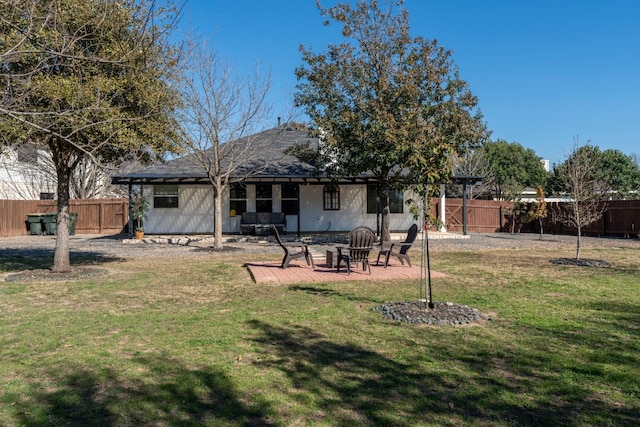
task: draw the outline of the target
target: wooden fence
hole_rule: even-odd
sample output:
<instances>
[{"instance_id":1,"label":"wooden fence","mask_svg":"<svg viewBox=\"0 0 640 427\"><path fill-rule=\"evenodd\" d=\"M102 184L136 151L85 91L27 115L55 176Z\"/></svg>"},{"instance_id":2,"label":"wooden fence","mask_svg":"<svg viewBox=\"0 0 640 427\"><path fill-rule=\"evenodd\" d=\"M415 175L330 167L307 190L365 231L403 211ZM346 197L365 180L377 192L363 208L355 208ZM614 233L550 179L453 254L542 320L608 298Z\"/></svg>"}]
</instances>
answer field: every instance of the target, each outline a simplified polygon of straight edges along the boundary
<instances>
[{"instance_id":1,"label":"wooden fence","mask_svg":"<svg viewBox=\"0 0 640 427\"><path fill-rule=\"evenodd\" d=\"M467 200L467 233L490 233L504 231L506 220L504 216L504 212L512 207L512 203L502 201L482 200ZM463 232L463 199L445 199L445 226L448 232ZM435 214L440 212L440 201L434 199L433 208L432 212Z\"/></svg>"},{"instance_id":2,"label":"wooden fence","mask_svg":"<svg viewBox=\"0 0 640 427\"><path fill-rule=\"evenodd\" d=\"M126 232L128 224L128 199L91 199L89 200L71 200L71 211L78 214L75 230L76 234L115 234ZM640 232L640 199L631 201L607 201L607 209L602 219L584 229L584 235L602 236L637 237ZM0 200L0 237L27 235L29 229L26 220L28 213L56 213L57 205L55 200ZM511 230L510 219L504 215L513 206L510 202L482 200L467 200L467 233L491 233ZM462 199L445 199L446 229L451 232L463 232ZM575 229L554 223L550 212L544 223L544 233L565 234L575 234ZM540 232L537 220L527 224L518 225L517 232ZM440 212L439 200L433 199L432 210L434 214ZM549 211L553 207L549 204Z\"/></svg>"},{"instance_id":3,"label":"wooden fence","mask_svg":"<svg viewBox=\"0 0 640 427\"><path fill-rule=\"evenodd\" d=\"M636 237L640 236L640 200L617 200L606 202L606 209L602 218L583 229L583 234L591 236ZM513 207L512 203L501 201L477 200L467 200L467 232L472 233L489 233L502 231L507 232L511 231L511 219L505 215ZM446 199L445 205L446 215L446 229L451 232L463 232L462 208L463 204L461 199ZM548 215L543 224L545 233L556 234L576 234L575 228L553 222L552 209L562 209L567 203L548 203ZM539 221L533 221L526 224L516 223L515 230L519 232L540 232ZM439 212L439 201L433 205L436 210L432 212Z\"/></svg>"},{"instance_id":4,"label":"wooden fence","mask_svg":"<svg viewBox=\"0 0 640 427\"><path fill-rule=\"evenodd\" d=\"M583 229L583 234L591 236L633 237L640 237L640 200L616 200L614 201L607 201L604 214L601 219L591 224ZM553 223L552 218L551 210L555 208L562 208L562 203L557 206L550 204L548 208L550 211L546 221L545 230L551 233L562 234L576 234L575 228L569 227L564 225ZM535 230L539 232L539 227L534 225Z\"/></svg>"},{"instance_id":5,"label":"wooden fence","mask_svg":"<svg viewBox=\"0 0 640 427\"><path fill-rule=\"evenodd\" d=\"M128 200L121 198L116 199L70 200L70 212L77 214L77 220L75 224L75 233L80 234L104 234L109 235L125 232L128 224ZM0 200L0 237L20 236L29 234L29 228L26 220L28 214L37 213L55 213L57 209L57 200Z\"/></svg>"}]
</instances>

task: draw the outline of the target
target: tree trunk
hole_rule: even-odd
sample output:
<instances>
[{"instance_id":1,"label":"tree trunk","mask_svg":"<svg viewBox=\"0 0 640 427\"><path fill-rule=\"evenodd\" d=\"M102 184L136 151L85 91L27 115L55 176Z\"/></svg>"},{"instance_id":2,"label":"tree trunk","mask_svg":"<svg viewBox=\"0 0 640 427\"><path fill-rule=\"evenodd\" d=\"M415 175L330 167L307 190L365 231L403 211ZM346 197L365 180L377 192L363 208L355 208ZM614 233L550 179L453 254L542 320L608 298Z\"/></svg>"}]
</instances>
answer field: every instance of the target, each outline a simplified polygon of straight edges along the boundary
<instances>
[{"instance_id":1,"label":"tree trunk","mask_svg":"<svg viewBox=\"0 0 640 427\"><path fill-rule=\"evenodd\" d=\"M56 238L56 245L55 249L53 271L60 272L65 272L70 270L69 243L69 203L67 198L66 204L58 203L57 225Z\"/></svg>"},{"instance_id":2,"label":"tree trunk","mask_svg":"<svg viewBox=\"0 0 640 427\"><path fill-rule=\"evenodd\" d=\"M544 222L542 218L540 218L539 221L540 229L540 233L539 240L542 240L543 236L543 228Z\"/></svg>"},{"instance_id":3,"label":"tree trunk","mask_svg":"<svg viewBox=\"0 0 640 427\"><path fill-rule=\"evenodd\" d=\"M382 214L382 218L380 234L380 239L383 241L390 241L390 222L389 195L389 190L390 190L388 182L382 180L380 188L379 201L380 209Z\"/></svg>"},{"instance_id":4,"label":"tree trunk","mask_svg":"<svg viewBox=\"0 0 640 427\"><path fill-rule=\"evenodd\" d=\"M222 224L222 199L221 195L222 191L222 182L220 177L216 176L215 180L214 195L214 249L220 249L223 247L222 242L223 229Z\"/></svg>"},{"instance_id":5,"label":"tree trunk","mask_svg":"<svg viewBox=\"0 0 640 427\"><path fill-rule=\"evenodd\" d=\"M581 239L581 235L582 219L580 209L579 201L575 201L573 204L575 221L577 232L577 237L576 256L576 260L580 259Z\"/></svg>"},{"instance_id":6,"label":"tree trunk","mask_svg":"<svg viewBox=\"0 0 640 427\"><path fill-rule=\"evenodd\" d=\"M57 183L57 208L56 243L54 257L53 271L60 272L65 272L70 270L69 244L69 211L70 189L69 185L71 174L71 169L64 160L56 161Z\"/></svg>"}]
</instances>

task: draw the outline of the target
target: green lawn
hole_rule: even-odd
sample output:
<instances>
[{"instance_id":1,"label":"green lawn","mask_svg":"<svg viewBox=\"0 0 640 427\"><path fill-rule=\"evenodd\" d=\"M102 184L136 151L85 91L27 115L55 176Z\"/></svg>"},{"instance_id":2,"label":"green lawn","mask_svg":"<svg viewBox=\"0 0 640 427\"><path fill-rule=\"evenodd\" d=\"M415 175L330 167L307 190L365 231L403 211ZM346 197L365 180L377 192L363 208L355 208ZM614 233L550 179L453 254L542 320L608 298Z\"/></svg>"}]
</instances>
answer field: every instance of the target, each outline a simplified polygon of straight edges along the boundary
<instances>
[{"instance_id":1,"label":"green lawn","mask_svg":"<svg viewBox=\"0 0 640 427\"><path fill-rule=\"evenodd\" d=\"M640 415L640 249L585 250L582 257L605 259L614 265L610 269L558 266L548 259L572 253L515 250L474 253L432 252L432 268L449 274L447 278L434 279L434 300L467 304L492 317L481 326L437 327L390 322L373 309L384 302L418 299L418 281L315 283L257 286L242 263L268 257L244 254L198 256L192 259L109 260L100 265L112 272L108 276L74 282L26 283L0 282L0 425L56 425L307 426L526 425L599 426L639 425ZM1 258L1 272L18 270L34 260Z\"/></svg>"}]
</instances>

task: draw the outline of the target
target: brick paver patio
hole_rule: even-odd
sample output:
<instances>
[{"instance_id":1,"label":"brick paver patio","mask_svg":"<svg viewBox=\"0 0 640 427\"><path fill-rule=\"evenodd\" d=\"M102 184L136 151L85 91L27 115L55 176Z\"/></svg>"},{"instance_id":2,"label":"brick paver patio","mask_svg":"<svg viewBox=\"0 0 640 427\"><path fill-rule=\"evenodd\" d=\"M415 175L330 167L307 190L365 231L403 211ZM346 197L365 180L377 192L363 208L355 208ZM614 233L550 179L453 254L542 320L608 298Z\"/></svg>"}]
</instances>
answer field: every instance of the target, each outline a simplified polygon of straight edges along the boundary
<instances>
[{"instance_id":1,"label":"brick paver patio","mask_svg":"<svg viewBox=\"0 0 640 427\"><path fill-rule=\"evenodd\" d=\"M349 281L417 279L421 277L421 268L419 264L411 267L407 265L401 265L399 261L391 261L386 269L382 264L377 266L374 261L371 265L371 275L366 271L362 271L361 266L352 269L351 274L347 274L346 268L341 268L339 274L335 267L330 268L320 258L313 269L303 260L292 261L286 269L280 268L281 262L255 262L246 264L257 284L270 283L295 283ZM447 277L444 273L431 270L431 278Z\"/></svg>"}]
</instances>

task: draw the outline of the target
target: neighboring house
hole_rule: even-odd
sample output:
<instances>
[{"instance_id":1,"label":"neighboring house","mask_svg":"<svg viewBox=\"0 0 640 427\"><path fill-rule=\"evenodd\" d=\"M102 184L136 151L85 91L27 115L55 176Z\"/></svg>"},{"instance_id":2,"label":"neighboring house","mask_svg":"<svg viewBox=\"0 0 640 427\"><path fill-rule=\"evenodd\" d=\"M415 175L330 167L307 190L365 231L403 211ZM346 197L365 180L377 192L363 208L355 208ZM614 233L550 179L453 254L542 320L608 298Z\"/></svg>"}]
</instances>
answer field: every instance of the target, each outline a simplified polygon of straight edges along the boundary
<instances>
[{"instance_id":1,"label":"neighboring house","mask_svg":"<svg viewBox=\"0 0 640 427\"><path fill-rule=\"evenodd\" d=\"M15 147L6 147L0 155L0 198L10 200L24 200L53 199L56 188L56 182L55 173L52 174L48 166L51 162L50 157L47 150L36 144L25 144Z\"/></svg>"},{"instance_id":2,"label":"neighboring house","mask_svg":"<svg viewBox=\"0 0 640 427\"><path fill-rule=\"evenodd\" d=\"M362 224L378 231L381 218L377 204L377 180L371 175L364 174L335 182L323 175L318 176L313 166L295 157L283 154L285 149L296 144L309 144L313 148L317 148L319 139L308 137L308 130L286 124L250 136L252 147L258 147L260 156L246 163L232 178L241 182L232 184L223 196L223 233L240 233L240 217L243 212L280 212L286 214L286 229L287 233L346 232ZM185 156L165 163L151 166L134 173L115 176L111 183L129 186L130 191L135 186L141 186L143 194L150 199L151 207L144 225L146 234L206 234L214 232L214 197L212 187L202 166ZM404 232L416 221L405 203L409 193L394 192L390 202L390 230ZM230 215L232 209L236 213L235 217Z\"/></svg>"},{"instance_id":3,"label":"neighboring house","mask_svg":"<svg viewBox=\"0 0 640 427\"><path fill-rule=\"evenodd\" d=\"M537 202L537 194L535 188L527 187L522 192L520 196L519 201L528 203ZM566 202L573 200L571 197L564 195L566 196L545 196L544 200L549 203L553 203Z\"/></svg>"},{"instance_id":4,"label":"neighboring house","mask_svg":"<svg viewBox=\"0 0 640 427\"><path fill-rule=\"evenodd\" d=\"M54 199L57 195L57 175L50 151L46 145L31 143L28 143L6 148L0 153L0 199L15 200L23 200ZM77 199L113 198L124 197L122 189L111 184L112 169L95 165L90 159L86 158L76 164L70 183L70 198ZM129 162L120 166L120 170L131 170L139 167L137 163Z\"/></svg>"}]
</instances>

